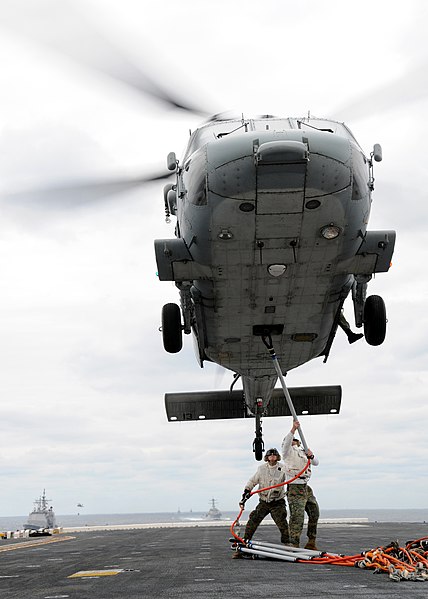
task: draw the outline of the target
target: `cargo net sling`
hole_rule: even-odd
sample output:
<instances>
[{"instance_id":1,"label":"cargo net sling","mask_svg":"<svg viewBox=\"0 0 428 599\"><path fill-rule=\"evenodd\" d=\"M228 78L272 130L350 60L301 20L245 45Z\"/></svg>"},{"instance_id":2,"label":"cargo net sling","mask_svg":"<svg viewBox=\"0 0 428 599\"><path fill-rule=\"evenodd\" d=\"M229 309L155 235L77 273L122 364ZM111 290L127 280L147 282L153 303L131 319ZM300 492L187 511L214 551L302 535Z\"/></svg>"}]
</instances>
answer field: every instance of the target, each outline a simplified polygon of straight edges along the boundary
<instances>
[{"instance_id":1,"label":"cargo net sling","mask_svg":"<svg viewBox=\"0 0 428 599\"><path fill-rule=\"evenodd\" d=\"M293 547L261 541L246 541L238 536L234 530L244 509L242 509L230 528L233 538L231 539L233 551L241 552L243 557L254 559L261 558L292 562L306 563L324 565L322 564L353 567L371 570L375 573L387 573L390 579L397 582L404 581L428 581L428 537L406 542L404 546L400 546L398 541L392 541L388 545L364 551L355 555L348 555L336 554ZM274 487L269 487L258 491L267 490Z\"/></svg>"}]
</instances>

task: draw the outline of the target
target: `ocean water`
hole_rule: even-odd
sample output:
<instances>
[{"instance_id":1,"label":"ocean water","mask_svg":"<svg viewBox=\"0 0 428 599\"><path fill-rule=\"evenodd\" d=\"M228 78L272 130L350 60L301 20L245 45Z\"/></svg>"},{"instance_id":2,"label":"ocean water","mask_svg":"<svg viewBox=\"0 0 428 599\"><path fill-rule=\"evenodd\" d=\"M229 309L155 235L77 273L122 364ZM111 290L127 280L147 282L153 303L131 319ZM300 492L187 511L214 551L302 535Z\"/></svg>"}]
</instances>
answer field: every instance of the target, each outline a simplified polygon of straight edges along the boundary
<instances>
[{"instance_id":1,"label":"ocean water","mask_svg":"<svg viewBox=\"0 0 428 599\"><path fill-rule=\"evenodd\" d=\"M66 527L77 527L103 525L127 525L138 524L200 521L205 519L206 512L193 512L169 513L100 514L73 514L56 516L58 526ZM369 522L399 522L428 523L428 509L322 509L320 518L330 519L339 518L367 518ZM27 521L27 515L21 516L0 517L0 531L19 530L23 528L23 524ZM238 514L234 511L222 511L223 519L233 522Z\"/></svg>"}]
</instances>

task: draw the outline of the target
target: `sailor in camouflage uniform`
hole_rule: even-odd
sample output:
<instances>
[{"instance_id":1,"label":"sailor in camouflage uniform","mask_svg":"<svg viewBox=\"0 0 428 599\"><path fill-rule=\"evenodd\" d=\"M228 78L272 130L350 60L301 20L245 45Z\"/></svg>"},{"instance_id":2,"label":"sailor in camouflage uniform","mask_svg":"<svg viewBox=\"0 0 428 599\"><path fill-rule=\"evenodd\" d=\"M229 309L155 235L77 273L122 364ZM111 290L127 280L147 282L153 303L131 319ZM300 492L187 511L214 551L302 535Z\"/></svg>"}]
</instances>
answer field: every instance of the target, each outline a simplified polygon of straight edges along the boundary
<instances>
[{"instance_id":1,"label":"sailor in camouflage uniform","mask_svg":"<svg viewBox=\"0 0 428 599\"><path fill-rule=\"evenodd\" d=\"M287 513L285 499L285 488L283 484L282 486L259 493L259 502L256 508L251 512L245 529L244 540L250 540L253 536L260 523L270 513L281 533L281 542L287 545L289 544L289 532L287 518ZM246 484L240 505L242 508L249 497L253 488L258 484L260 489L276 485L286 481L284 464L280 461L280 455L277 449L273 448L266 451L264 458L265 463L260 466L255 473Z\"/></svg>"},{"instance_id":2,"label":"sailor in camouflage uniform","mask_svg":"<svg viewBox=\"0 0 428 599\"><path fill-rule=\"evenodd\" d=\"M291 430L284 439L282 445L282 454L286 469L286 480L290 480L303 470L310 458L310 464L307 470L295 480L288 485L287 496L290 512L290 521L289 526L290 540L290 544L298 548L303 527L305 511L308 515L308 526L307 531L308 541L304 548L317 550L316 544L317 526L319 515L319 506L311 488L308 484L311 474L311 465L316 466L320 463L309 448L306 454L304 450L300 445L300 441L294 437L294 433L299 428L300 424L297 420L293 422Z\"/></svg>"}]
</instances>

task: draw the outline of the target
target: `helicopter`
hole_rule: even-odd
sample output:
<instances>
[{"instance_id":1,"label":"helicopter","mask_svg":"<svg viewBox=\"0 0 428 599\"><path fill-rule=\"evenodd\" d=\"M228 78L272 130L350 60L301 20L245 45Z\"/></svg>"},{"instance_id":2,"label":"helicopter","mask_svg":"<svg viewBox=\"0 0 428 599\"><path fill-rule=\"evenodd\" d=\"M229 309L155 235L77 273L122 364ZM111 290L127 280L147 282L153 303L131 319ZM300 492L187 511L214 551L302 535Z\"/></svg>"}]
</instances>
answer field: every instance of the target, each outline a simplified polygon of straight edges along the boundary
<instances>
[{"instance_id":1,"label":"helicopter","mask_svg":"<svg viewBox=\"0 0 428 599\"><path fill-rule=\"evenodd\" d=\"M186 393L165 393L165 402L168 421L177 421L234 418L255 418L255 436L253 445L256 461L263 458L262 417L291 414L280 390L275 388L278 378L272 366L270 352L275 351L283 375L317 357L327 360L339 326L343 327L343 303L350 294L352 298L356 328L363 328L366 343L373 346L380 346L385 339L387 318L384 300L378 295L367 296L368 283L376 273L388 272L397 234L392 230L367 231L374 186L374 163L382 160L382 146L375 144L370 156L366 156L349 128L342 122L308 116L303 118L267 116L225 119L219 114L193 131L181 161L173 151L167 156L167 167L175 176L175 182L164 186L164 204L166 219L176 218L174 238L154 241L159 281L174 281L179 293L180 303L167 303L162 307L161 327L164 350L172 354L179 353L183 344L183 334L192 334L197 361L202 368L207 360L234 372L234 379L230 390ZM339 413L341 398L341 386L291 387L289 392L299 414ZM242 379L242 391L232 389L238 378Z\"/></svg>"},{"instance_id":2,"label":"helicopter","mask_svg":"<svg viewBox=\"0 0 428 599\"><path fill-rule=\"evenodd\" d=\"M161 317L162 343L168 353L177 354L183 346L183 334L193 336L197 361L202 368L208 360L235 373L230 390L164 394L168 421L234 418L251 418L255 420L254 454L259 461L263 454L262 417L290 414L281 390L275 388L278 377L273 368L270 351L276 350L283 375L319 356L327 362L338 327L342 327L342 309L347 296L352 295L356 328L363 328L366 341L372 346L382 345L386 334L386 311L383 299L378 295L367 296L367 287L374 274L389 271L396 236L395 231L367 231L374 186L374 163L382 161L382 149L377 143L367 157L344 122L307 116L300 118L265 115L253 118L235 117L221 113L209 118L191 134L183 158L179 161L173 151L168 155L166 172L46 189L41 194L45 202L51 197L67 197L73 207L76 191L87 200L174 176L175 181L164 186L163 197L166 220L176 217L174 236L154 241L159 281L175 282L180 302L164 304ZM53 27L41 27L39 18L25 32L31 39L172 110L207 116L207 112L134 65L87 22L78 28L80 41L86 31L88 44L68 44L68 36L52 35ZM299 414L336 414L340 411L341 386L289 388ZM400 102L403 94L384 93L390 104ZM70 20L60 9L59 29ZM95 44L98 51L82 56L85 46L92 48ZM24 24L18 17L12 25L19 30ZM243 391L232 388L241 377Z\"/></svg>"}]
</instances>

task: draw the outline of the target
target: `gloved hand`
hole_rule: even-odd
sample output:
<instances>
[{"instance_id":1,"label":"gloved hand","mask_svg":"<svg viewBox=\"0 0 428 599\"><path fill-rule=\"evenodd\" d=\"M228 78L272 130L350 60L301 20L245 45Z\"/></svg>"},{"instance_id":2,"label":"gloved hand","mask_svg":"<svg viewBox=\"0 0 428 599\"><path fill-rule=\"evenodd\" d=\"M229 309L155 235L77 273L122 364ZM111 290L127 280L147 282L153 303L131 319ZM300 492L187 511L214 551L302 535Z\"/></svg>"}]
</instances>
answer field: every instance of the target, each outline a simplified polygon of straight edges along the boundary
<instances>
[{"instance_id":1,"label":"gloved hand","mask_svg":"<svg viewBox=\"0 0 428 599\"><path fill-rule=\"evenodd\" d=\"M314 455L311 449L308 448L306 452L306 456L311 460L314 459Z\"/></svg>"},{"instance_id":2,"label":"gloved hand","mask_svg":"<svg viewBox=\"0 0 428 599\"><path fill-rule=\"evenodd\" d=\"M243 508L245 504L245 503L249 498L251 496L251 492L250 490L246 488L243 493L242 498L239 504L240 507Z\"/></svg>"}]
</instances>

